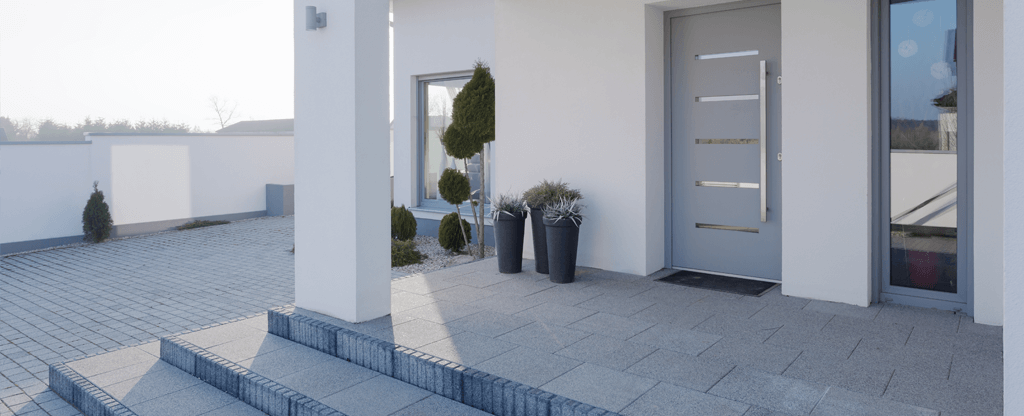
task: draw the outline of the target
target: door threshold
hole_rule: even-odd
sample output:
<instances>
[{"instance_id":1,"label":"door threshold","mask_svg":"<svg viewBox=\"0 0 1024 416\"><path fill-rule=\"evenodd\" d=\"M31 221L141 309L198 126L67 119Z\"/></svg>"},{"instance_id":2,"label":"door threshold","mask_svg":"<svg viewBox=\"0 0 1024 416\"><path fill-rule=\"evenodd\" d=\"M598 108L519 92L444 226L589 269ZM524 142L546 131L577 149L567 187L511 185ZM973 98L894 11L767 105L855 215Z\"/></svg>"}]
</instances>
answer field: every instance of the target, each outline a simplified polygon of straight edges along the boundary
<instances>
[{"instance_id":1,"label":"door threshold","mask_svg":"<svg viewBox=\"0 0 1024 416\"><path fill-rule=\"evenodd\" d=\"M749 276L733 274L718 272L674 266L670 268L676 270L686 271L716 275L735 278L759 281L771 283L777 283L782 284L781 279L769 279Z\"/></svg>"}]
</instances>

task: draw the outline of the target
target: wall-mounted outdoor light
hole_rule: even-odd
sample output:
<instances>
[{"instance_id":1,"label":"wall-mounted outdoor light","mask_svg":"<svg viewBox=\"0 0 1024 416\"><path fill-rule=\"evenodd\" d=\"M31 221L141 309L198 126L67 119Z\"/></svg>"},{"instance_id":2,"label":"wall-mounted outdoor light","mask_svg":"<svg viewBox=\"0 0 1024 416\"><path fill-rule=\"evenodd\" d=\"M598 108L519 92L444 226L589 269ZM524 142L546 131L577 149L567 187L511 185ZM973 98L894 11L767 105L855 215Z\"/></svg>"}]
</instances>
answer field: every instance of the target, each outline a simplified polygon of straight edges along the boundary
<instances>
[{"instance_id":1,"label":"wall-mounted outdoor light","mask_svg":"<svg viewBox=\"0 0 1024 416\"><path fill-rule=\"evenodd\" d=\"M315 6L306 6L306 31L314 31L320 28L326 27L327 21L326 12L317 13Z\"/></svg>"}]
</instances>

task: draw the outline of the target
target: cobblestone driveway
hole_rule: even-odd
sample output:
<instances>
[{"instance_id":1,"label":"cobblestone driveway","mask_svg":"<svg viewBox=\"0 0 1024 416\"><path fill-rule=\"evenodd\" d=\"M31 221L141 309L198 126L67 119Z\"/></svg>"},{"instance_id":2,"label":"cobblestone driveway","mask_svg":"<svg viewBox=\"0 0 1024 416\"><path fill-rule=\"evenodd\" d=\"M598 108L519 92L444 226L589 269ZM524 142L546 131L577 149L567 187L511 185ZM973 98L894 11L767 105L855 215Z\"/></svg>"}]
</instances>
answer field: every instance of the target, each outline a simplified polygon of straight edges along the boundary
<instances>
[{"instance_id":1,"label":"cobblestone driveway","mask_svg":"<svg viewBox=\"0 0 1024 416\"><path fill-rule=\"evenodd\" d=\"M270 217L243 221L221 226L165 233L98 244L0 257L0 415L74 415L79 413L47 389L48 364L137 344L167 335L264 312L269 308L291 303L294 299L293 227L293 217Z\"/></svg>"}]
</instances>

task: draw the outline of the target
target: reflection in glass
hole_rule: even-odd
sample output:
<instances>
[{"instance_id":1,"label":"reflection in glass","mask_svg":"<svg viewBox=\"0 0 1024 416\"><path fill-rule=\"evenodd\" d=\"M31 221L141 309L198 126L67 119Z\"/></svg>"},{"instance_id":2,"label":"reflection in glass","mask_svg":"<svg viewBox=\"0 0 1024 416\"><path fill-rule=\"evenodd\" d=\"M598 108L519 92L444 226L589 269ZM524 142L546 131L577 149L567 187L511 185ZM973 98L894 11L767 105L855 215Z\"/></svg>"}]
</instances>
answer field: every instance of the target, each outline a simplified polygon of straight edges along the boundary
<instances>
[{"instance_id":1,"label":"reflection in glass","mask_svg":"<svg viewBox=\"0 0 1024 416\"><path fill-rule=\"evenodd\" d=\"M437 184L444 169L451 168L464 173L468 170L474 199L479 192L480 184L480 164L479 155L468 161L451 158L445 153L441 141L444 131L452 122L451 116L453 100L471 77L423 82L423 114L421 118L423 125L423 174L424 200L443 200L437 190ZM484 151L485 161L489 171L491 166L490 146L486 145ZM492 175L487 174L485 178L487 182L487 193L490 194Z\"/></svg>"},{"instance_id":2,"label":"reflection in glass","mask_svg":"<svg viewBox=\"0 0 1024 416\"><path fill-rule=\"evenodd\" d=\"M892 0L890 7L890 130L891 251L890 285L953 293L957 292L957 96L956 0Z\"/></svg>"}]
</instances>

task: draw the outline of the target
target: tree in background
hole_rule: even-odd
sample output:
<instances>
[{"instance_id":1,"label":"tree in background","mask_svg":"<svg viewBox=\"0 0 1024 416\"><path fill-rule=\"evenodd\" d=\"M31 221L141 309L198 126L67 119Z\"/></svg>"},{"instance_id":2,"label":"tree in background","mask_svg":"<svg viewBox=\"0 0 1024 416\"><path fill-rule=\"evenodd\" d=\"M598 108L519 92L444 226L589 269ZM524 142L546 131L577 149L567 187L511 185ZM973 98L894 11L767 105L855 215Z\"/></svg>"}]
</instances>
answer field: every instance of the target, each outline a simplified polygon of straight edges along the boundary
<instances>
[{"instance_id":1,"label":"tree in background","mask_svg":"<svg viewBox=\"0 0 1024 416\"><path fill-rule=\"evenodd\" d=\"M463 159L467 174L469 173L468 160L479 154L480 166L480 187L477 201L473 201L471 205L477 229L478 251L477 255L482 259L484 252L484 228L486 188L484 145L495 140L495 82L486 63L478 60L474 66L474 76L454 98L452 112L452 123L444 132L442 142L448 155L458 159ZM478 206L480 211L479 217L476 210Z\"/></svg>"},{"instance_id":2,"label":"tree in background","mask_svg":"<svg viewBox=\"0 0 1024 416\"><path fill-rule=\"evenodd\" d=\"M153 133L192 133L201 132L198 128L189 126L183 123L176 124L163 120L154 120L133 122L124 119L108 122L102 118L93 119L88 117L82 122L75 125L69 125L49 119L44 120L38 124L29 119L18 121L11 120L5 117L0 117L0 128L4 128L10 141L79 141L84 140L84 133L132 133L136 134Z\"/></svg>"},{"instance_id":3,"label":"tree in background","mask_svg":"<svg viewBox=\"0 0 1024 416\"><path fill-rule=\"evenodd\" d=\"M210 108L215 112L216 116L215 120L219 123L221 129L225 128L229 125L231 121L236 115L237 103L230 104L226 99L223 100L216 96L211 96L209 99Z\"/></svg>"}]
</instances>

